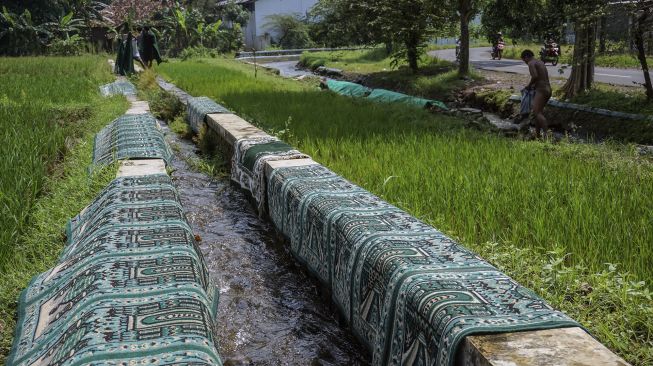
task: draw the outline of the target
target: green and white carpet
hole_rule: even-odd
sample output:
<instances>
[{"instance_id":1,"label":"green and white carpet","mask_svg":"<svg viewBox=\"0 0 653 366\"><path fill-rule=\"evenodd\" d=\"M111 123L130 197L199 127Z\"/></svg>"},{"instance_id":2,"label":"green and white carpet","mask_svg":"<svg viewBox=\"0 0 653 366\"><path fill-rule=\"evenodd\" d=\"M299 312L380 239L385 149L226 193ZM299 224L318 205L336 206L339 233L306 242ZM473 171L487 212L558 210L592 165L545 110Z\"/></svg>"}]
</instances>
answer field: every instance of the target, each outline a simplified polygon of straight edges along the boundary
<instances>
[{"instance_id":1,"label":"green and white carpet","mask_svg":"<svg viewBox=\"0 0 653 366\"><path fill-rule=\"evenodd\" d=\"M261 214L265 211L266 186L265 167L266 162L272 161L296 159L310 158L308 155L304 154L282 141L274 137L257 137L253 138L240 139L236 142L231 165L231 179L239 184L244 189L250 191L257 204L257 208Z\"/></svg>"},{"instance_id":2,"label":"green and white carpet","mask_svg":"<svg viewBox=\"0 0 653 366\"><path fill-rule=\"evenodd\" d=\"M372 352L374 365L453 365L457 347L464 337L471 334L516 331L578 326L576 322L560 312L553 309L529 290L523 287L488 263L433 228L319 165L276 169L267 180L269 214L275 225L290 240L292 253L332 291L333 299L357 335Z\"/></svg>"},{"instance_id":3,"label":"green and white carpet","mask_svg":"<svg viewBox=\"0 0 653 366\"><path fill-rule=\"evenodd\" d=\"M20 296L18 326L12 352L7 360L7 365L130 365L134 364L169 365L220 365L214 334L214 320L218 297L180 206L177 193L167 175L118 178L90 205L68 224L68 243L57 266L33 279Z\"/></svg>"},{"instance_id":4,"label":"green and white carpet","mask_svg":"<svg viewBox=\"0 0 653 366\"><path fill-rule=\"evenodd\" d=\"M201 127L206 121L205 119L208 114L221 113L233 113L208 97L195 97L188 99L188 120L192 130L196 133L199 133Z\"/></svg>"},{"instance_id":5,"label":"green and white carpet","mask_svg":"<svg viewBox=\"0 0 653 366\"><path fill-rule=\"evenodd\" d=\"M113 96L116 95L135 96L137 93L136 87L130 82L126 80L117 80L117 81L107 84L100 86L100 93L105 97Z\"/></svg>"},{"instance_id":6,"label":"green and white carpet","mask_svg":"<svg viewBox=\"0 0 653 366\"><path fill-rule=\"evenodd\" d=\"M144 159L153 158L164 159L169 165L172 155L172 153L168 145L155 117L150 114L141 114L137 115L125 115L117 119L100 131L95 137L94 146L93 165L108 165L115 161L126 159Z\"/></svg>"}]
</instances>

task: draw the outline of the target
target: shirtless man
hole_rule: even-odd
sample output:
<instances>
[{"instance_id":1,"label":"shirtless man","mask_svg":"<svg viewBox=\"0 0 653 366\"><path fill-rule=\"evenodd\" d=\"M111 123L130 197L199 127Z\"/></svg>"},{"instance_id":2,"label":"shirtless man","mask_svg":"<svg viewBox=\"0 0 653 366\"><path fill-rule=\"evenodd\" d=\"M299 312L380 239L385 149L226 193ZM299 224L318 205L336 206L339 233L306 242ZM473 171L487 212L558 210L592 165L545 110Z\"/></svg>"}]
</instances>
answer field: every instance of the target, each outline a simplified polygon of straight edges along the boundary
<instances>
[{"instance_id":1,"label":"shirtless man","mask_svg":"<svg viewBox=\"0 0 653 366\"><path fill-rule=\"evenodd\" d=\"M542 135L542 131L546 132L548 126L546 118L543 113L545 107L551 97L552 93L547 69L542 61L535 59L534 54L531 50L524 50L521 55L521 58L528 66L531 77L530 83L525 87L527 89L535 89L535 95L533 101L533 106L532 110L536 120L536 135L539 139Z\"/></svg>"}]
</instances>

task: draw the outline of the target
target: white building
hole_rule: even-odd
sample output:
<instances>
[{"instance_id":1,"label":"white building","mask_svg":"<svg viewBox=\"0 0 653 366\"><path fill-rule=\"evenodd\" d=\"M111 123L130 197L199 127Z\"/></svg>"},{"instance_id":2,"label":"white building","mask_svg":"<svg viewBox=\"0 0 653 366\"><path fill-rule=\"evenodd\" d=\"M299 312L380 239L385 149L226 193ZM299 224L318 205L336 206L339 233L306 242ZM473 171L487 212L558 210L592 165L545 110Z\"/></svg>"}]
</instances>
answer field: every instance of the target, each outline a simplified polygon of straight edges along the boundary
<instances>
[{"instance_id":1,"label":"white building","mask_svg":"<svg viewBox=\"0 0 653 366\"><path fill-rule=\"evenodd\" d=\"M304 17L309 11L319 0L236 0L235 2L245 7L250 13L250 20L243 30L244 34L246 49L253 48L257 50L262 50L269 46L272 40L276 38L276 34L272 34L270 30L265 27L269 20L267 17L276 14L296 14ZM228 1L221 1L220 4L226 4Z\"/></svg>"}]
</instances>

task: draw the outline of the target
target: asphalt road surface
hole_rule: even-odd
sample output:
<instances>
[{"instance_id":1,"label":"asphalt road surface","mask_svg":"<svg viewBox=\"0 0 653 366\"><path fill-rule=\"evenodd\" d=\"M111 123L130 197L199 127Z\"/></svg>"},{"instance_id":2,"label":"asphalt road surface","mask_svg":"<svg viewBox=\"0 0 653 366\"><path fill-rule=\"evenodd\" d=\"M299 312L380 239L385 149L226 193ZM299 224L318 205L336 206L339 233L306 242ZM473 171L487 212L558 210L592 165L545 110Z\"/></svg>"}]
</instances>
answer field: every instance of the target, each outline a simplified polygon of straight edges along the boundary
<instances>
[{"instance_id":1,"label":"asphalt road surface","mask_svg":"<svg viewBox=\"0 0 653 366\"><path fill-rule=\"evenodd\" d=\"M484 47L480 48L470 48L470 60L475 68L486 70L524 74L528 74L528 67L520 60L512 60L508 59L496 60L492 60L490 53L490 47ZM595 80L599 82L621 85L627 85L634 86L634 83L644 83L644 78L642 70L632 69L624 69L597 67L595 69ZM442 50L430 51L429 55L450 61L455 61L455 49ZM571 71L571 67L564 68L562 75L559 71L562 65L554 66L547 64L547 68L551 77L562 77L567 78Z\"/></svg>"}]
</instances>

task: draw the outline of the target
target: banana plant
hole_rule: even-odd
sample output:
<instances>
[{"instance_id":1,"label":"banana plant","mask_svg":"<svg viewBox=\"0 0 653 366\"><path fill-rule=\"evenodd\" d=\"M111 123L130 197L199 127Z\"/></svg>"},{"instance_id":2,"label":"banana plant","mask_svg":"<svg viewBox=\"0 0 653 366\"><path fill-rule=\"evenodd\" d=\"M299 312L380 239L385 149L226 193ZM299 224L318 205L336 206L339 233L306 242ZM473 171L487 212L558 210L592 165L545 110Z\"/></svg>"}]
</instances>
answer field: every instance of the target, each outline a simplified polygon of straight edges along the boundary
<instances>
[{"instance_id":1,"label":"banana plant","mask_svg":"<svg viewBox=\"0 0 653 366\"><path fill-rule=\"evenodd\" d=\"M70 38L70 33L79 33L85 26L83 19L75 18L72 11L67 14L59 18L58 21L45 23L44 25L51 30L51 32L60 36L64 36L66 40Z\"/></svg>"},{"instance_id":2,"label":"banana plant","mask_svg":"<svg viewBox=\"0 0 653 366\"><path fill-rule=\"evenodd\" d=\"M31 14L27 8L22 14L18 15L8 11L4 6L0 15L0 47L6 53L12 55L23 55L38 52L38 49L44 45L46 40L53 35L43 26L34 24Z\"/></svg>"}]
</instances>

